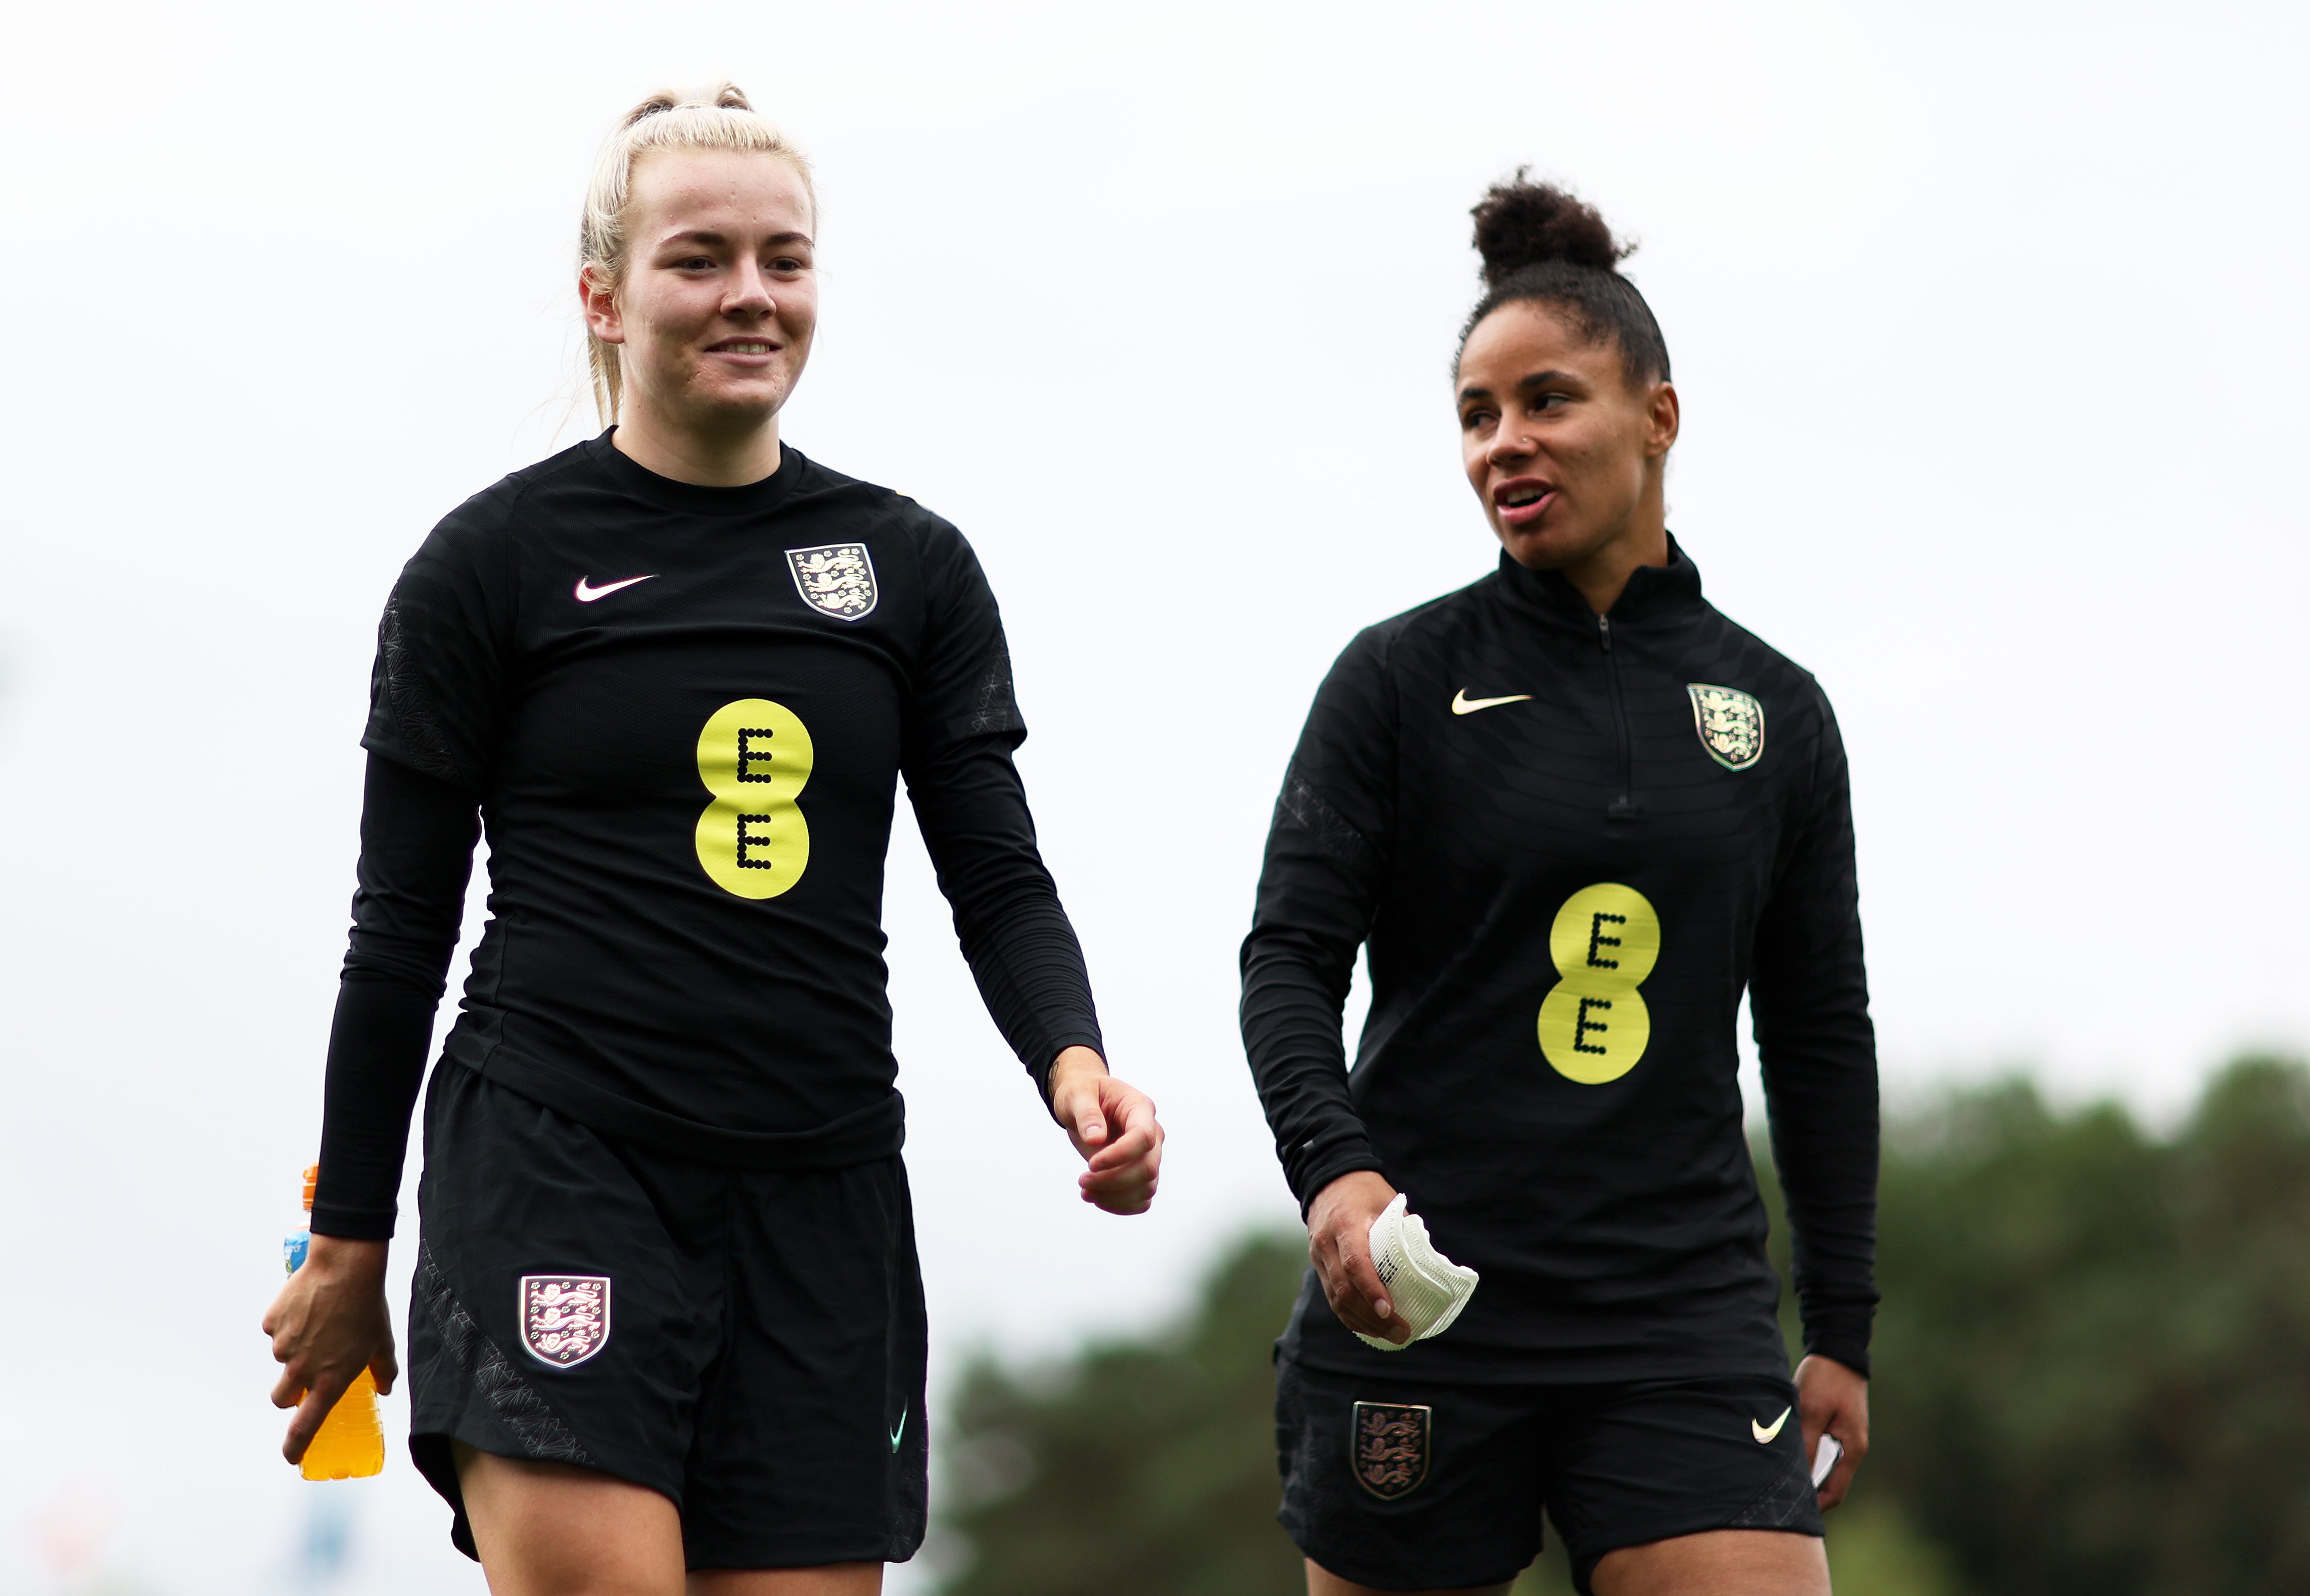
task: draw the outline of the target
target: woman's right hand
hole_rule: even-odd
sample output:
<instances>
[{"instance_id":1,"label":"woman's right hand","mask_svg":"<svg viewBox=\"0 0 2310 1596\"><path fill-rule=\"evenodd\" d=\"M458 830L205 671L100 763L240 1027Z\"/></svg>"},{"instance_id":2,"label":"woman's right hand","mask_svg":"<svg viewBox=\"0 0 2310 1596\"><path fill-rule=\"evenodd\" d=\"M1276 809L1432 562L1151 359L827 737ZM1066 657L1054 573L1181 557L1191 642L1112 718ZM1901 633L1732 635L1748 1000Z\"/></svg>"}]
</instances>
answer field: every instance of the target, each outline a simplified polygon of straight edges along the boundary
<instances>
[{"instance_id":1,"label":"woman's right hand","mask_svg":"<svg viewBox=\"0 0 2310 1596\"><path fill-rule=\"evenodd\" d=\"M1403 1345L1411 1338L1411 1325L1396 1313L1373 1263L1368 1237L1373 1222L1398 1193L1380 1174L1367 1170L1342 1175L1322 1189L1307 1212L1310 1258L1333 1312L1348 1329Z\"/></svg>"},{"instance_id":2,"label":"woman's right hand","mask_svg":"<svg viewBox=\"0 0 2310 1596\"><path fill-rule=\"evenodd\" d=\"M284 1440L283 1456L293 1464L300 1462L326 1415L364 1367L370 1369L379 1392L390 1392L398 1373L392 1328L383 1288L388 1243L313 1235L305 1262L291 1277L265 1317L261 1328L272 1338L274 1356L285 1367L271 1395L276 1408L297 1409Z\"/></svg>"}]
</instances>

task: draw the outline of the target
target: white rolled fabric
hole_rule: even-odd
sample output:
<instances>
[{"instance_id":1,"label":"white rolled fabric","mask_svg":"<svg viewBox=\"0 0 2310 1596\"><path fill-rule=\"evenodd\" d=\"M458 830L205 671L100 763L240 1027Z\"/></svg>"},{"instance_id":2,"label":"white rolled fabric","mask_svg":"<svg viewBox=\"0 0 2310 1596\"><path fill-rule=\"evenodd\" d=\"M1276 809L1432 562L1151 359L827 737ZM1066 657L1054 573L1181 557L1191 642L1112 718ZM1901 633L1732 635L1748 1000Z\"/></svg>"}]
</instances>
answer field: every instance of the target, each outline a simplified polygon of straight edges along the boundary
<instances>
[{"instance_id":1,"label":"white rolled fabric","mask_svg":"<svg viewBox=\"0 0 2310 1596\"><path fill-rule=\"evenodd\" d=\"M1824 1435L1818 1443L1811 1471L1811 1480L1816 1489L1822 1485L1841 1457L1843 1449L1840 1443L1832 1436Z\"/></svg>"},{"instance_id":2,"label":"white rolled fabric","mask_svg":"<svg viewBox=\"0 0 2310 1596\"><path fill-rule=\"evenodd\" d=\"M1412 1337L1402 1344L1354 1331L1367 1344L1385 1352L1402 1351L1415 1342L1441 1333L1455 1321L1476 1288L1480 1277L1475 1270L1451 1262L1433 1247L1422 1219L1408 1211L1408 1196L1399 1193L1370 1227L1370 1245L1375 1266L1398 1314L1412 1327Z\"/></svg>"}]
</instances>

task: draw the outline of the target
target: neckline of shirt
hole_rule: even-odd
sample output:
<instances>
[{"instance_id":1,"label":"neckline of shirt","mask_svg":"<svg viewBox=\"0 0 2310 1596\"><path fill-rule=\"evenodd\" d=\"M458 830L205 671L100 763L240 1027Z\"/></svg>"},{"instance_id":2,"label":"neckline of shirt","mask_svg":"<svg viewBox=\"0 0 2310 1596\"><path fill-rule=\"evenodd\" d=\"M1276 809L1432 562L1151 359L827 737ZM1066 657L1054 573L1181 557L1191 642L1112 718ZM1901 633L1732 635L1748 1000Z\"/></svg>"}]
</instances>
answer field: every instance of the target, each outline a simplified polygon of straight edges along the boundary
<instances>
[{"instance_id":1,"label":"neckline of shirt","mask_svg":"<svg viewBox=\"0 0 2310 1596\"><path fill-rule=\"evenodd\" d=\"M786 497L810 464L798 449L782 441L780 464L771 475L752 483L732 487L686 483L652 472L619 450L612 442L613 425L584 445L596 466L621 487L659 507L689 513L726 516L754 515L771 509Z\"/></svg>"},{"instance_id":2,"label":"neckline of shirt","mask_svg":"<svg viewBox=\"0 0 2310 1596\"><path fill-rule=\"evenodd\" d=\"M1664 567L1638 567L1605 618L1618 625L1635 623L1662 617L1700 602L1702 582L1697 567L1671 533L1668 538L1670 559ZM1593 631L1597 617L1585 598L1560 570L1534 570L1519 564L1504 549L1499 555L1499 578L1510 592L1533 603L1548 614Z\"/></svg>"}]
</instances>

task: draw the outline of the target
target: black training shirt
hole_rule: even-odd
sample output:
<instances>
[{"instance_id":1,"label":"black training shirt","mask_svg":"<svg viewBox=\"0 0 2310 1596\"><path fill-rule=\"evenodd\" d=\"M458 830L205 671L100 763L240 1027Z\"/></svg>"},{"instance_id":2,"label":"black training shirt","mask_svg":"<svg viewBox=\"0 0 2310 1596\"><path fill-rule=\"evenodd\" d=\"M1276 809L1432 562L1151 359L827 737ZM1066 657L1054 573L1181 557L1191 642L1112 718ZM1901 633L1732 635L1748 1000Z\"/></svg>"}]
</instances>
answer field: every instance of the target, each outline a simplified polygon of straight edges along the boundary
<instances>
[{"instance_id":1,"label":"black training shirt","mask_svg":"<svg viewBox=\"0 0 2310 1596\"><path fill-rule=\"evenodd\" d=\"M1788 1200L1807 1347L1867 1372L1879 1127L1872 1029L1867 1014L1845 759L1829 705L1812 678L1704 602L1697 569L1673 545L1668 567L1639 569L1604 620L1560 574L1529 571L1504 555L1493 576L1359 634L1321 687L1279 798L1244 964L1243 1029L1287 1178L1304 1204L1341 1174L1375 1168L1406 1193L1441 1250L1483 1277L1470 1306L1450 1331L1399 1354L1370 1350L1340 1326L1310 1277L1287 1331L1285 1352L1324 1368L1488 1381L1611 1380L1786 1368L1737 1080L1736 1010L1750 993L1779 1167ZM1358 945L1367 946L1373 1001L1352 1073L1344 1067L1340 1018Z\"/></svg>"},{"instance_id":2,"label":"black training shirt","mask_svg":"<svg viewBox=\"0 0 2310 1596\"><path fill-rule=\"evenodd\" d=\"M823 469L788 447L774 476L742 489L690 486L656 475L616 451L606 434L501 481L446 517L403 572L384 614L365 745L373 756L356 923L333 1051L317 1227L337 1235L388 1235L408 1104L412 1004L438 998L478 807L489 844L490 915L444 1056L604 1132L716 1163L802 1167L887 1156L901 1141L880 913L896 779L903 772L973 970L1007 1037L1038 1079L1061 1049L1100 1043L1078 948L1041 863L1011 753L1023 737L997 608L972 551L954 527L900 496Z\"/></svg>"}]
</instances>

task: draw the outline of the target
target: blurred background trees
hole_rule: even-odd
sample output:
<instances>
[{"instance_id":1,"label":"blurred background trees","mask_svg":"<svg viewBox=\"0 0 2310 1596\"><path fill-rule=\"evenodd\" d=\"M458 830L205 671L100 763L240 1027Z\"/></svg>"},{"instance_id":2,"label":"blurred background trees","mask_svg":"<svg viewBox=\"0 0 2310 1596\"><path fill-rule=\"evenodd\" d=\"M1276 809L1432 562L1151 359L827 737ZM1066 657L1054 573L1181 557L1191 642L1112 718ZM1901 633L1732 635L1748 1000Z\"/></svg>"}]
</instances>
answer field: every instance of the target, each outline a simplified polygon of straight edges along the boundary
<instances>
[{"instance_id":1,"label":"blurred background trees","mask_svg":"<svg viewBox=\"0 0 2310 1596\"><path fill-rule=\"evenodd\" d=\"M1958 1096L1889 1125L1882 1191L1872 1455L1849 1505L1830 1515L1830 1553L1840 1596L2271 1596L2310 1591L2310 1071L2263 1058L2238 1063L2217 1078L2175 1134L2159 1139L2107 1104L2061 1113L2020 1082ZM965 1379L947 1430L944 1525L967 1548L945 1589L958 1596L1281 1596L1300 1589L1298 1554L1277 1526L1270 1354L1305 1265L1296 1236L1247 1237L1218 1261L1192 1314L1149 1340L1098 1346L1061 1365L1019 1371L982 1360ZM1553 1549L1516 1592L1569 1589ZM1784 1272L1787 1244L1767 1153L1757 1149Z\"/></svg>"}]
</instances>

